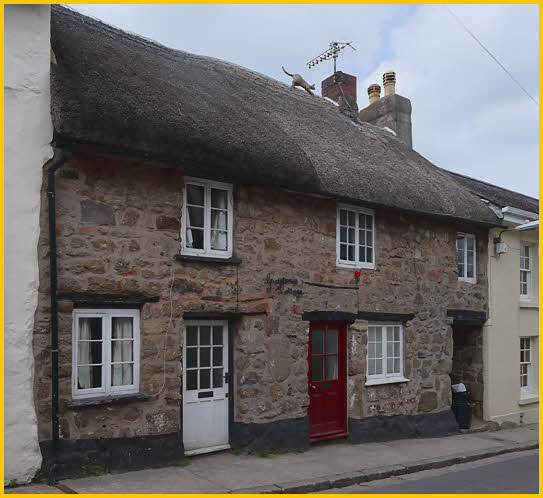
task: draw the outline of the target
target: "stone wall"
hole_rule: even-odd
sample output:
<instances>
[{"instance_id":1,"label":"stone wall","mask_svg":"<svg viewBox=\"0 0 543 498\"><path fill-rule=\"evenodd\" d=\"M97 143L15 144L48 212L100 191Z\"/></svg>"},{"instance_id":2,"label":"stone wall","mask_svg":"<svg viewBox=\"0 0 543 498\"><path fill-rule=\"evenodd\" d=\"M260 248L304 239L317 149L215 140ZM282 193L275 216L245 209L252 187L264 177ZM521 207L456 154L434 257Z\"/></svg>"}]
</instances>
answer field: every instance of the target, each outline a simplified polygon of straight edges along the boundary
<instances>
[{"instance_id":1,"label":"stone wall","mask_svg":"<svg viewBox=\"0 0 543 498\"><path fill-rule=\"evenodd\" d=\"M128 404L70 410L64 405L71 397L71 302L60 302L60 423L63 438L88 438L164 434L180 430L179 392L181 387L182 311L208 311L262 313L244 317L234 325L234 420L240 423L262 423L288 419L305 420L309 401L307 391L307 348L309 323L301 321L302 312L324 310L406 312L417 315L405 328L405 374L411 381L400 385L364 387L367 322L357 321L348 332L349 348L349 417L437 412L449 408L452 349L452 329L446 317L446 308L486 309L486 232L478 232L477 285L457 282L455 242L457 227L450 223L378 210L376 214L376 270L363 270L358 280L352 270L336 267L336 201L244 184L234 186L234 254L243 260L239 265L174 260L180 249L179 235L183 179L182 171L124 160L80 154L72 157L63 169L77 174L59 174L57 196L58 218L59 290L118 293L135 291L160 296L160 302L144 304L141 320L141 392L158 395L147 401L135 401ZM40 239L40 299L35 331L36 379L35 393L38 410L40 439L50 438L50 394L47 214L42 204L42 235ZM334 289L312 286L308 282L354 287L359 289ZM163 391L163 349L166 333L166 382ZM173 319L168 329L171 287Z\"/></svg>"}]
</instances>

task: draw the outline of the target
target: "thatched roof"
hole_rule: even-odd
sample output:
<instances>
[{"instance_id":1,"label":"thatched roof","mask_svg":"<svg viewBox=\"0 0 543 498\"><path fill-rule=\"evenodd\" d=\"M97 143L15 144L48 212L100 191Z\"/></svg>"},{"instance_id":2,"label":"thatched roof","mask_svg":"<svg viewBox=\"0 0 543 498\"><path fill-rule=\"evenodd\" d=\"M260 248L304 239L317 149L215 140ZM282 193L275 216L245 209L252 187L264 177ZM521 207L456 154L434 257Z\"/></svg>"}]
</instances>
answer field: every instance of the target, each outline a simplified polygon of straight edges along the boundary
<instances>
[{"instance_id":1,"label":"thatched roof","mask_svg":"<svg viewBox=\"0 0 543 498\"><path fill-rule=\"evenodd\" d=\"M356 123L323 98L312 96L270 78L224 61L171 49L117 29L62 7L52 5L51 26L51 42L56 61L51 68L52 115L56 138L61 143L83 143L144 155L182 167L188 174L243 183L274 185L377 207L384 207L485 224L496 224L500 221L480 199L426 159L387 132L367 123Z\"/></svg>"},{"instance_id":2,"label":"thatched roof","mask_svg":"<svg viewBox=\"0 0 543 498\"><path fill-rule=\"evenodd\" d=\"M480 197L485 199L502 208L507 206L516 208L535 213L539 213L539 203L538 199L481 181L455 172L445 171L450 175L458 182Z\"/></svg>"}]
</instances>

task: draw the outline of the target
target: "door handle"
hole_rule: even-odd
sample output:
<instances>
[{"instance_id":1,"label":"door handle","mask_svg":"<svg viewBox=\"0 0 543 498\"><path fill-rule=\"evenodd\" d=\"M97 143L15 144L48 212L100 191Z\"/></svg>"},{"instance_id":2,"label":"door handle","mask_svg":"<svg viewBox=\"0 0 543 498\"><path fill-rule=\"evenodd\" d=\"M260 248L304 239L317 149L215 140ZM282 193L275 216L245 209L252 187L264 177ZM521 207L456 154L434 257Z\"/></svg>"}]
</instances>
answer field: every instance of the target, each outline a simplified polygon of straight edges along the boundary
<instances>
[{"instance_id":1,"label":"door handle","mask_svg":"<svg viewBox=\"0 0 543 498\"><path fill-rule=\"evenodd\" d=\"M312 384L310 384L310 387L313 389L317 389L317 387Z\"/></svg>"}]
</instances>

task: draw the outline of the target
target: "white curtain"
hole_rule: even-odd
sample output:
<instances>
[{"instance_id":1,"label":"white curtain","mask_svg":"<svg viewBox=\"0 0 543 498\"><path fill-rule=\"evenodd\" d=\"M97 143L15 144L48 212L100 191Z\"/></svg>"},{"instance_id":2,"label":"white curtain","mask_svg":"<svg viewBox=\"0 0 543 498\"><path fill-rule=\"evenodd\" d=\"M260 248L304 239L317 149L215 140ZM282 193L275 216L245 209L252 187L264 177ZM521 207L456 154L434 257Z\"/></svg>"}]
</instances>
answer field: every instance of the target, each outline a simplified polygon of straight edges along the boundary
<instances>
[{"instance_id":1,"label":"white curtain","mask_svg":"<svg viewBox=\"0 0 543 498\"><path fill-rule=\"evenodd\" d=\"M216 211L212 210L213 216L212 215L211 246L212 249L227 249L226 244L226 233L225 233L227 226L227 211ZM218 191L223 193L225 195L220 195L216 196L216 202L218 205L212 207L219 209L227 210L227 199L228 197L226 191Z\"/></svg>"},{"instance_id":2,"label":"white curtain","mask_svg":"<svg viewBox=\"0 0 543 498\"><path fill-rule=\"evenodd\" d=\"M119 317L115 317L112 321L112 363L123 362L133 362L133 329L132 318L128 317L123 318ZM114 364L112 370L112 385L116 386L125 385L131 385L133 382L133 363ZM127 340L115 340L117 339L129 339Z\"/></svg>"},{"instance_id":3,"label":"white curtain","mask_svg":"<svg viewBox=\"0 0 543 498\"><path fill-rule=\"evenodd\" d=\"M193 242L192 229L188 228L191 224L190 219L190 211L188 207L186 209L186 247L191 248L193 247Z\"/></svg>"},{"instance_id":4,"label":"white curtain","mask_svg":"<svg viewBox=\"0 0 543 498\"><path fill-rule=\"evenodd\" d=\"M90 318L80 318L79 322L78 360L78 365L84 365L92 363L90 344L90 342L85 342L91 339L91 333ZM92 387L91 381L92 367L83 367L78 369L78 384L80 389L86 389Z\"/></svg>"}]
</instances>

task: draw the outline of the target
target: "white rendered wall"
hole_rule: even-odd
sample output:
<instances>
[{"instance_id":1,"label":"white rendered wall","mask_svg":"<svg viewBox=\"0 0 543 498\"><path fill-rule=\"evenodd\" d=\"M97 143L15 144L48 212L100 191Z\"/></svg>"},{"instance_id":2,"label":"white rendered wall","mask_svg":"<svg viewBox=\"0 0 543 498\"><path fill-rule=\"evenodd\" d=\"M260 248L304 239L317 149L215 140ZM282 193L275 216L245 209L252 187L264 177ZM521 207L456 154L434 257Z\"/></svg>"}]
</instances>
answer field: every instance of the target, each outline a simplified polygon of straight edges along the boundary
<instances>
[{"instance_id":1,"label":"white rendered wall","mask_svg":"<svg viewBox=\"0 0 543 498\"><path fill-rule=\"evenodd\" d=\"M4 397L4 435L5 452L4 483L16 479L18 483L28 482L41 464L33 390L33 356L32 341L34 318L37 303L38 277L37 245L39 233L40 192L43 164L52 157L52 127L50 113L50 7L46 5L6 5L4 9L5 43L5 89L5 151L5 276Z\"/></svg>"}]
</instances>

